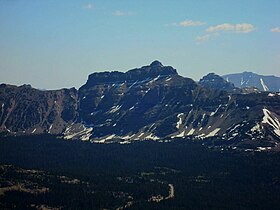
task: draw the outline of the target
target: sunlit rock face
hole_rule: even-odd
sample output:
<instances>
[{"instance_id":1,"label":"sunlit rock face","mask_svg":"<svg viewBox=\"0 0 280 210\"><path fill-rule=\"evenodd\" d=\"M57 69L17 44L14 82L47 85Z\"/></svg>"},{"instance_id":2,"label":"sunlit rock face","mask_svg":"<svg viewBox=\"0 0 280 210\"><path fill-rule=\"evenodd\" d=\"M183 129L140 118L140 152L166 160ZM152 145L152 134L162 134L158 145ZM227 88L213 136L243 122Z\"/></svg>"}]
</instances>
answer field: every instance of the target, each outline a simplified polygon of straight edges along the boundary
<instances>
[{"instance_id":1,"label":"sunlit rock face","mask_svg":"<svg viewBox=\"0 0 280 210\"><path fill-rule=\"evenodd\" d=\"M43 91L32 88L30 85L16 86L2 84L0 87L0 102L1 106L0 111L0 128L2 132L25 134L39 134L43 133L58 134L62 133L67 125L72 123L78 120L77 104L78 94L77 90L73 88L71 89L65 89L49 91Z\"/></svg>"}]
</instances>

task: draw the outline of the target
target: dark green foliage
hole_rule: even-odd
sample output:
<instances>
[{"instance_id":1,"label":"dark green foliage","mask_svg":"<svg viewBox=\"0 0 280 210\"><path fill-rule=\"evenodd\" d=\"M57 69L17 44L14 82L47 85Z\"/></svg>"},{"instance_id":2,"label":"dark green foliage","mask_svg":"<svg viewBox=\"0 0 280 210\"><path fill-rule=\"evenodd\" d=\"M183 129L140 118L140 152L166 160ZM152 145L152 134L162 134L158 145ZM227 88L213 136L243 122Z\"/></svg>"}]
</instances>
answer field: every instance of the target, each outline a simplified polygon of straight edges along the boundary
<instances>
[{"instance_id":1,"label":"dark green foliage","mask_svg":"<svg viewBox=\"0 0 280 210\"><path fill-rule=\"evenodd\" d=\"M231 151L210 150L198 143L185 140L179 140L168 143L142 142L127 145L111 144L107 145L82 142L70 142L58 139L52 136L0 138L0 164L12 164L22 168L37 169L43 170L40 178L31 178L25 173L19 174L15 172L17 168L6 173L0 170L1 184L0 188L5 187L3 180L8 179L12 181L19 180L27 180L35 182L40 186L45 186L51 189L48 193L36 195L17 191L11 191L0 197L0 208L11 208L15 203L18 209L24 209L33 204L44 204L51 207L63 207L67 209L99 209L103 208L112 209L122 206L132 199L134 203L129 209L278 209L280 204L280 155L276 153L267 153L263 152L247 153ZM175 189L175 197L158 203L148 202L148 198L154 195L160 194L164 197L168 195L168 183L173 184ZM73 185L61 182L58 177L63 175L73 179L80 179L80 184ZM219 141L212 143L217 145Z\"/></svg>"}]
</instances>

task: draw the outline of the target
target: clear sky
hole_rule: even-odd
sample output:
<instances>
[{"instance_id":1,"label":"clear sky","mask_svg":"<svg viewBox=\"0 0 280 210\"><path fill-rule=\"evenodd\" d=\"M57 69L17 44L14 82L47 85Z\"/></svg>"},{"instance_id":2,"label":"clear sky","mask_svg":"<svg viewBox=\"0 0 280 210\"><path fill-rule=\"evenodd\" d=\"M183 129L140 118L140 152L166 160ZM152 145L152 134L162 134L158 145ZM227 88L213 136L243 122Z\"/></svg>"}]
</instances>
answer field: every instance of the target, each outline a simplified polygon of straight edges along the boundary
<instances>
[{"instance_id":1,"label":"clear sky","mask_svg":"<svg viewBox=\"0 0 280 210\"><path fill-rule=\"evenodd\" d=\"M149 64L154 60L159 60L165 65L171 65L182 75L197 80L209 72L214 72L220 75L246 71L252 71L260 74L280 76L280 0L94 0L90 1L78 0L0 0L0 83L21 84L30 84L36 88L47 89L55 89L65 87L79 87L86 82L88 75L93 72L108 70L118 70L123 71Z\"/></svg>"}]
</instances>

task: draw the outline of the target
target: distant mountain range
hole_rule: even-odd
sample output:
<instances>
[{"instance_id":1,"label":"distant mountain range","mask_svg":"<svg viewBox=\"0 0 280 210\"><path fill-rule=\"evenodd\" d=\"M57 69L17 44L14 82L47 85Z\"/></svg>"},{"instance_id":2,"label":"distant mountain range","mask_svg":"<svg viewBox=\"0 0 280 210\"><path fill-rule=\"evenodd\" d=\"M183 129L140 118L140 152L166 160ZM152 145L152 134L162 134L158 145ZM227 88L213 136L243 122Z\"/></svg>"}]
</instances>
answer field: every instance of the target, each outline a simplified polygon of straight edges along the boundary
<instances>
[{"instance_id":1,"label":"distant mountain range","mask_svg":"<svg viewBox=\"0 0 280 210\"><path fill-rule=\"evenodd\" d=\"M211 73L202 78L198 83L189 78L181 77L172 66L163 66L159 61L155 61L149 65L130 70L124 73L115 71L90 74L87 81L79 90L73 88L51 91L41 91L25 85L20 87L3 84L0 87L0 128L2 135L32 135L46 133L61 135L66 139L90 140L94 142L104 143L113 142L128 143L135 140L149 140L167 141L172 139L189 137L199 139L205 139L212 138L228 140L260 140L264 139L277 142L280 138L280 93L270 93L238 88L225 80L231 81L231 75L221 77ZM261 77L265 87L273 89L266 77ZM246 83L248 77L244 77L242 81Z\"/></svg>"},{"instance_id":2,"label":"distant mountain range","mask_svg":"<svg viewBox=\"0 0 280 210\"><path fill-rule=\"evenodd\" d=\"M259 75L251 72L242 72L244 73L240 73L224 75L223 78L227 81L232 83L237 87L241 88L250 87L255 87L262 91L266 91L279 92L280 90L280 77Z\"/></svg>"}]
</instances>

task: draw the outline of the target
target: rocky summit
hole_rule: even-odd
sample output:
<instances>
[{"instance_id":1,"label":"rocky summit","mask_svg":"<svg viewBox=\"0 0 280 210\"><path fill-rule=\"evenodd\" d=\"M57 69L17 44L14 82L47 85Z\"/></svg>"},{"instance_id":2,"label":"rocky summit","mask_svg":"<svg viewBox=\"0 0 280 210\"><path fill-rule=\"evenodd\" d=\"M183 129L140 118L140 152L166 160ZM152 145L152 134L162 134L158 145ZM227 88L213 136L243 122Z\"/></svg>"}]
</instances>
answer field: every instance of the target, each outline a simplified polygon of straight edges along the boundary
<instances>
[{"instance_id":1,"label":"rocky summit","mask_svg":"<svg viewBox=\"0 0 280 210\"><path fill-rule=\"evenodd\" d=\"M149 65L123 72L118 71L94 73L89 76L87 82L78 91L74 89L65 89L53 91L45 91L37 90L29 86L22 86L18 87L4 84L0 85L0 103L2 107L0 111L1 133L7 135L25 135L47 133L62 135L65 139L79 139L102 143L113 142L128 143L135 140L164 140L189 137L199 139L217 138L216 139L237 141L241 139L279 141L280 137L280 94L276 92L243 91L219 76L212 73L205 76L198 83L189 78L181 77L172 66L164 66L158 61L154 61Z\"/></svg>"}]
</instances>

